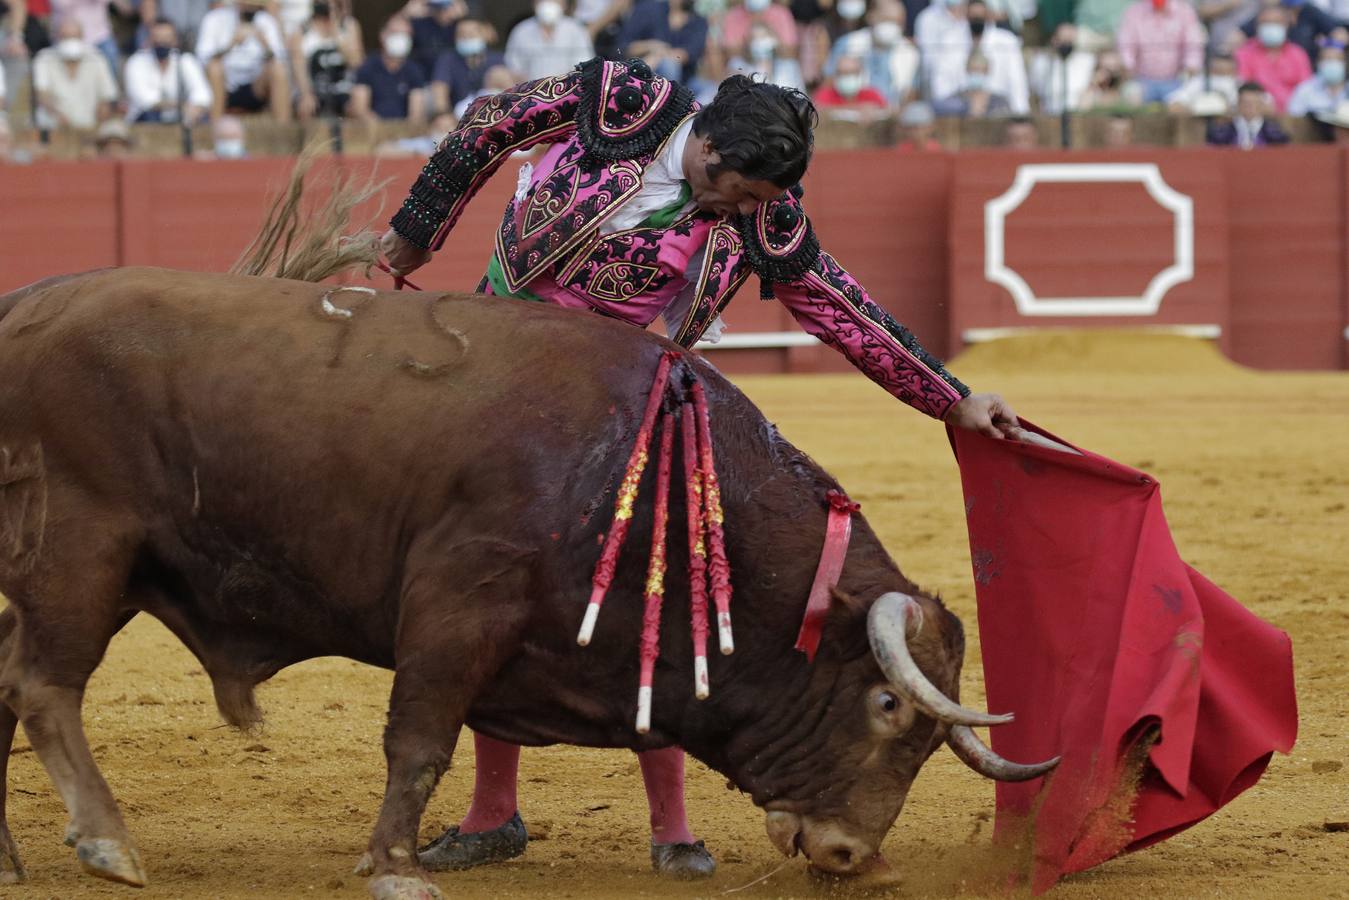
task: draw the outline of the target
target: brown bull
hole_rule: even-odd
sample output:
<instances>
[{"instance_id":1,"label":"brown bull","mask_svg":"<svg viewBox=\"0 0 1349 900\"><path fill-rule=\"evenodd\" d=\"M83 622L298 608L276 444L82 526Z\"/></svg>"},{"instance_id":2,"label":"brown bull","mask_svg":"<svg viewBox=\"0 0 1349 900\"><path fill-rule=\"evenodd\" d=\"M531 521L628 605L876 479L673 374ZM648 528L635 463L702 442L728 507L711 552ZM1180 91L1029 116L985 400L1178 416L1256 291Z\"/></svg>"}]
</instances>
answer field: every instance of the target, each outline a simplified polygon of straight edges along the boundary
<instances>
[{"instance_id":1,"label":"brown bull","mask_svg":"<svg viewBox=\"0 0 1349 900\"><path fill-rule=\"evenodd\" d=\"M907 580L860 517L815 663L793 649L825 529L828 474L784 439L739 391L695 355L678 360L707 386L736 594L737 652L712 660L712 698L694 700L684 603L667 603L650 734L633 732L644 567L632 551L622 565L590 648L574 642L594 563L654 368L670 343L621 323L541 305L464 295L387 294L260 278L128 269L54 279L0 299L0 590L13 604L3 617L0 736L6 758L17 717L68 807L79 860L92 874L138 885L145 877L115 802L90 753L79 718L83 689L114 634L139 611L160 619L193 651L211 677L221 715L238 726L257 721L252 688L284 667L316 656L341 655L395 671L384 740L389 782L367 854L376 897L434 896L414 856L419 819L465 725L507 742L647 749L677 744L729 778L766 810L774 844L833 872L849 872L877 851L923 761L946 739L970 765L994 777L1033 778L1047 770L998 760L967 727L1001 720L956 705L964 639L958 619ZM672 547L668 594L687 597L685 555ZM649 545L650 488L644 488L630 545ZM19 860L6 826L0 833L0 860L17 875ZM671 521L683 523L682 491L673 492Z\"/></svg>"}]
</instances>

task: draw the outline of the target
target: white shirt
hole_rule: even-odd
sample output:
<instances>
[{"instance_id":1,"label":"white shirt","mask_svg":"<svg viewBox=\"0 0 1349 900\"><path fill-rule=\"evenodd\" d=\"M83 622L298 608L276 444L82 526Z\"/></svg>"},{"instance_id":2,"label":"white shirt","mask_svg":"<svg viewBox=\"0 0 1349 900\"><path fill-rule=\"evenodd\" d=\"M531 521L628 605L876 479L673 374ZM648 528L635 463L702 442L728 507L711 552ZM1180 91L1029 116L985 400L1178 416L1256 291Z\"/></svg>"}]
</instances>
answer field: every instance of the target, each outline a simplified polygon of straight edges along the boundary
<instances>
[{"instance_id":1,"label":"white shirt","mask_svg":"<svg viewBox=\"0 0 1349 900\"><path fill-rule=\"evenodd\" d=\"M510 33L504 52L506 65L526 81L564 74L575 65L592 57L594 52L588 29L574 18L562 17L553 27L550 36L536 18L532 17L519 23Z\"/></svg>"},{"instance_id":2,"label":"white shirt","mask_svg":"<svg viewBox=\"0 0 1349 900\"><path fill-rule=\"evenodd\" d=\"M968 20L951 15L943 4L927 6L915 19L915 38L923 57L924 73L928 81L929 93L934 102L947 99L959 93L964 81L967 63L973 44ZM1005 29L995 27L990 21L980 37L979 49L989 62L989 92L1006 97L1012 113L1021 114L1029 113L1029 94L1026 70L1019 38Z\"/></svg>"},{"instance_id":3,"label":"white shirt","mask_svg":"<svg viewBox=\"0 0 1349 900\"><path fill-rule=\"evenodd\" d=\"M1096 65L1096 57L1094 53L1074 49L1066 61L1050 48L1038 52L1032 60L1029 77L1032 88L1040 100L1040 110L1047 114L1056 115L1063 112L1064 75L1066 67L1067 79L1066 91L1068 110L1075 110L1079 108L1082 96L1088 87Z\"/></svg>"},{"instance_id":4,"label":"white shirt","mask_svg":"<svg viewBox=\"0 0 1349 900\"><path fill-rule=\"evenodd\" d=\"M684 179L683 160L684 152L692 133L692 117L689 117L669 138L659 156L648 165L642 176L642 185L637 194L622 204L616 212L602 223L599 230L604 235L636 227L650 215L674 202L680 194ZM686 212L694 206L691 199L680 212Z\"/></svg>"},{"instance_id":5,"label":"white shirt","mask_svg":"<svg viewBox=\"0 0 1349 900\"><path fill-rule=\"evenodd\" d=\"M124 79L128 102L128 121L134 121L144 112L158 107L164 102L176 107L180 82L185 90L185 105L205 109L211 105L212 93L201 64L194 55L173 51L162 67L151 49L144 49L133 54L127 61L124 72ZM176 108L171 117L176 120Z\"/></svg>"},{"instance_id":6,"label":"white shirt","mask_svg":"<svg viewBox=\"0 0 1349 900\"><path fill-rule=\"evenodd\" d=\"M118 94L116 82L105 58L91 47L87 47L72 75L67 63L58 56L54 48L49 47L41 51L34 57L32 69L33 84L36 90L48 95L55 110L63 115L73 128L91 129L97 125L99 104L116 101ZM57 124L42 111L39 126L52 128Z\"/></svg>"},{"instance_id":7,"label":"white shirt","mask_svg":"<svg viewBox=\"0 0 1349 900\"><path fill-rule=\"evenodd\" d=\"M203 18L198 33L196 57L205 63L221 54L227 90L232 91L244 85L253 83L262 74L268 51L279 60L285 60L286 53L279 26L274 18L264 11L257 12L252 23L263 41L254 36L237 46L230 47L240 21L237 9L231 5L210 10Z\"/></svg>"}]
</instances>

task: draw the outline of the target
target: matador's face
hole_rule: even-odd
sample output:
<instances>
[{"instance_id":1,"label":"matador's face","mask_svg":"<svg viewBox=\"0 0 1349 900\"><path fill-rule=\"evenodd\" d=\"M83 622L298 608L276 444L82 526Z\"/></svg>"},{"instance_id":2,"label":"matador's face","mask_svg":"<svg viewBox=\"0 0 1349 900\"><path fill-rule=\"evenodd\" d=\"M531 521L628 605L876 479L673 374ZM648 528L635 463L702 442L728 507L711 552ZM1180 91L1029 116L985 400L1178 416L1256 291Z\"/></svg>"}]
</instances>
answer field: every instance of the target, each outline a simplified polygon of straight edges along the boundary
<instances>
[{"instance_id":1,"label":"matador's face","mask_svg":"<svg viewBox=\"0 0 1349 900\"><path fill-rule=\"evenodd\" d=\"M785 189L765 180L750 179L734 171L723 170L710 175L709 170L722 160L710 141L695 136L691 138L684 162L685 176L692 190L693 199L700 210L724 217L752 214L759 206L781 195Z\"/></svg>"}]
</instances>

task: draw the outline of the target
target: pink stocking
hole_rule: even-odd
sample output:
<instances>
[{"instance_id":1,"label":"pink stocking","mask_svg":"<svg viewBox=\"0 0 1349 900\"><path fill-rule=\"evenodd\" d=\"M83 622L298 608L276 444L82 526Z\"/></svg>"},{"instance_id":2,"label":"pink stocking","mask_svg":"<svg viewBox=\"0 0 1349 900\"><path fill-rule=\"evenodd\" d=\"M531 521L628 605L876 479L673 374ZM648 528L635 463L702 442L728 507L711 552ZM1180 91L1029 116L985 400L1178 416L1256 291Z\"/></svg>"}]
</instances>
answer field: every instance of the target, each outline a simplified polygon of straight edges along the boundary
<instances>
[{"instance_id":1,"label":"pink stocking","mask_svg":"<svg viewBox=\"0 0 1349 900\"><path fill-rule=\"evenodd\" d=\"M506 823L519 808L516 793L520 749L518 745L503 742L474 732L476 769L474 790L470 808L460 825L460 831L465 834L493 830Z\"/></svg>"},{"instance_id":2,"label":"pink stocking","mask_svg":"<svg viewBox=\"0 0 1349 900\"><path fill-rule=\"evenodd\" d=\"M693 843L694 839L688 827L684 802L684 753L678 746L665 749L639 753L638 756L649 804L652 839L654 844Z\"/></svg>"}]
</instances>

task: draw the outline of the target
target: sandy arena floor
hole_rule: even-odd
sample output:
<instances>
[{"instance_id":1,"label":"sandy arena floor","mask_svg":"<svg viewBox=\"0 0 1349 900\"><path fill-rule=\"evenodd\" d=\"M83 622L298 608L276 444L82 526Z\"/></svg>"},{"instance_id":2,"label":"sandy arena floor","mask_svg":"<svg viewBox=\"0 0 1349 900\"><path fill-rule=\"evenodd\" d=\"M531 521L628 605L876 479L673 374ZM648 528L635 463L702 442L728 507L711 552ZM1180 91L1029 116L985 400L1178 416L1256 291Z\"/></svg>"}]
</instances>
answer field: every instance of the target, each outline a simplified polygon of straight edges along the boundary
<instances>
[{"instance_id":1,"label":"sandy arena floor","mask_svg":"<svg viewBox=\"0 0 1349 900\"><path fill-rule=\"evenodd\" d=\"M1301 709L1300 739L1291 757L1276 757L1262 782L1212 818L1162 845L1066 880L1053 893L1060 897L1349 897L1349 833L1327 833L1323 824L1349 817L1349 373L1273 374L1240 370L1197 341L1116 334L1035 338L978 347L951 368L977 389L999 389L1025 417L1079 444L1150 472L1161 480L1172 530L1186 559L1293 639ZM259 692L269 720L260 736L240 736L219 723L206 679L187 652L156 622L142 618L116 639L89 689L85 718L92 745L142 851L152 885L140 893L83 876L61 837L66 813L21 734L10 771L10 820L30 874L28 885L0 887L5 898L222 898L364 896L364 880L348 874L368 839L384 781L380 738L390 674L339 660L316 661L285 671ZM522 769L523 815L539 835L524 858L494 868L436 878L451 897L719 897L772 871L782 863L763 833L762 814L714 773L696 766L690 777L690 815L722 864L715 880L690 886L661 882L648 870L643 789L632 755L562 747L525 752ZM941 428L902 407L859 376L745 378L742 385L791 440L810 452L845 484L908 574L943 594L973 633L973 593L957 472ZM976 896L988 889L970 874L987 869L993 789L944 751L929 762L884 850L906 878L884 894L897 897ZM880 892L818 882L796 860L738 897L878 896ZM426 836L457 820L472 784L471 761L465 758L444 780L423 824ZM967 657L962 694L976 708L983 699L976 637Z\"/></svg>"}]
</instances>

